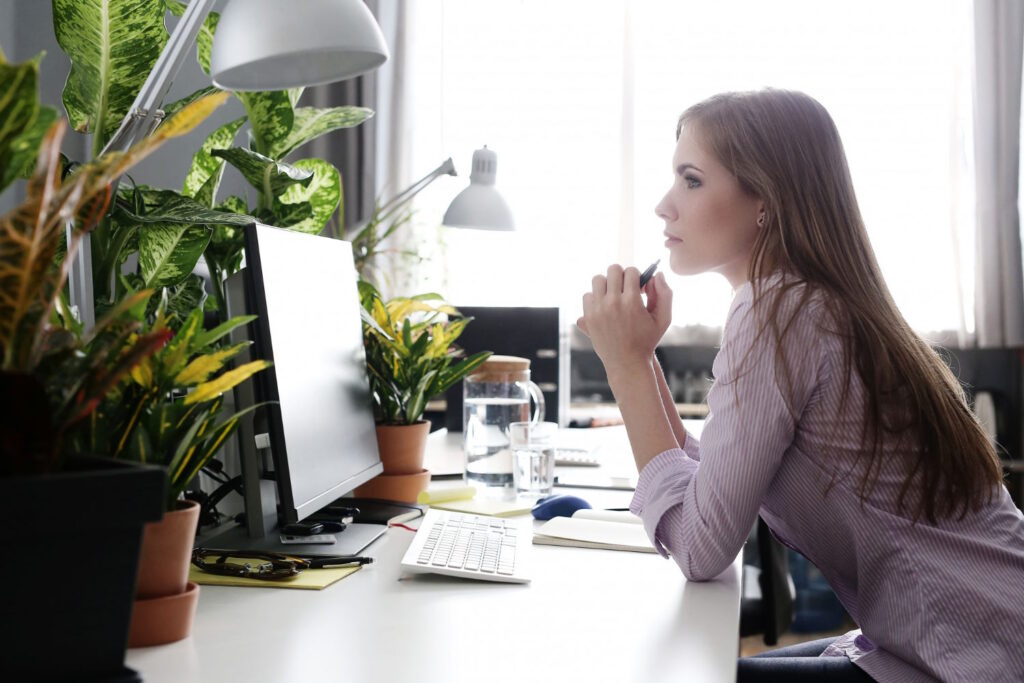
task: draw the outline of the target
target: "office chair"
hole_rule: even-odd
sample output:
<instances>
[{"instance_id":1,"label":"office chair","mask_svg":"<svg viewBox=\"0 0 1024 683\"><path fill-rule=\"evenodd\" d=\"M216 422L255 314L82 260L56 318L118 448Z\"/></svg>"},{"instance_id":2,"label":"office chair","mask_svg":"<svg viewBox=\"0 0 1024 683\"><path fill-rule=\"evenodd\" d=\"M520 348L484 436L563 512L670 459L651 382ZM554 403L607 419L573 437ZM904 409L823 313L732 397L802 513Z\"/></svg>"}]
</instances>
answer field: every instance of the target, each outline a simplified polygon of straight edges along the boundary
<instances>
[{"instance_id":1,"label":"office chair","mask_svg":"<svg viewBox=\"0 0 1024 683\"><path fill-rule=\"evenodd\" d=\"M740 637L763 634L764 643L769 646L777 644L779 635L786 631L793 622L795 593L790 579L786 547L773 537L766 523L760 517L748 543L754 543L760 567L748 562L746 551L744 558L741 601ZM750 579L756 574L756 582Z\"/></svg>"}]
</instances>

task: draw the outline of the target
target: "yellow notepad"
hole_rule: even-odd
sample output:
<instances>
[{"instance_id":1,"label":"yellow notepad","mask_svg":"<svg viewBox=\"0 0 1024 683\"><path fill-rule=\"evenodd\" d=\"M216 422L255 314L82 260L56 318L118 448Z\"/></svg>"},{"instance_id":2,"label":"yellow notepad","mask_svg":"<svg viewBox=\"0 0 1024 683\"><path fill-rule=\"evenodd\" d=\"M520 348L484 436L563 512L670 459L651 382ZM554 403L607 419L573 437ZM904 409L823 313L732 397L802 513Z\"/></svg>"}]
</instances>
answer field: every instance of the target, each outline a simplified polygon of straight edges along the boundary
<instances>
[{"instance_id":1,"label":"yellow notepad","mask_svg":"<svg viewBox=\"0 0 1024 683\"><path fill-rule=\"evenodd\" d=\"M250 587L285 588L316 590L322 589L342 579L359 570L362 566L335 567L316 569L306 569L295 577L289 579L275 580L264 580L227 576L204 572L193 565L190 569L188 580L203 585L239 586Z\"/></svg>"},{"instance_id":2,"label":"yellow notepad","mask_svg":"<svg viewBox=\"0 0 1024 683\"><path fill-rule=\"evenodd\" d=\"M420 493L417 502L429 505L433 508L472 514L502 517L514 516L530 512L534 502L527 500L498 500L483 498L476 498L476 488L471 486L430 490Z\"/></svg>"}]
</instances>

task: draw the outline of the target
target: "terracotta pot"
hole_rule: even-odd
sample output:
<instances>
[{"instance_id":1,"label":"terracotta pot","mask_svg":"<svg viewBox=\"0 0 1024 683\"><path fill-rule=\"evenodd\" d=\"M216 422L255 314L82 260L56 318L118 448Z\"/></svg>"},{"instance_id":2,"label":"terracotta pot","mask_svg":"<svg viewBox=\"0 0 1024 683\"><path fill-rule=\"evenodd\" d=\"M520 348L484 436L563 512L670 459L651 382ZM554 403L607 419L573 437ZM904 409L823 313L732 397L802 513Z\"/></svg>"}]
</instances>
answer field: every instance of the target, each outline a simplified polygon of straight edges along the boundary
<instances>
[{"instance_id":1,"label":"terracotta pot","mask_svg":"<svg viewBox=\"0 0 1024 683\"><path fill-rule=\"evenodd\" d=\"M356 488L354 492L357 497L375 498L403 502L415 503L420 492L426 490L430 480L430 473L422 468L419 472L411 474L400 474L394 475L382 474L370 480L361 486Z\"/></svg>"},{"instance_id":2,"label":"terracotta pot","mask_svg":"<svg viewBox=\"0 0 1024 683\"><path fill-rule=\"evenodd\" d=\"M136 593L137 600L181 594L185 591L191 556L200 510L198 503L191 501L180 501L176 510L165 513L163 521L146 524L143 537Z\"/></svg>"},{"instance_id":3,"label":"terracotta pot","mask_svg":"<svg viewBox=\"0 0 1024 683\"><path fill-rule=\"evenodd\" d=\"M185 590L179 594L148 599L135 600L129 634L129 647L144 647L164 644L182 640L190 634L198 600L199 586L192 582L187 582Z\"/></svg>"},{"instance_id":4,"label":"terracotta pot","mask_svg":"<svg viewBox=\"0 0 1024 683\"><path fill-rule=\"evenodd\" d=\"M129 631L128 647L137 647L158 645L181 640L189 635L194 617L199 590L198 586L187 581L193 544L200 511L199 504L192 501L180 501L176 510L165 513L163 521L147 524L144 530L136 592Z\"/></svg>"},{"instance_id":5,"label":"terracotta pot","mask_svg":"<svg viewBox=\"0 0 1024 683\"><path fill-rule=\"evenodd\" d=\"M379 451L385 475L394 475L417 474L422 470L427 440L431 424L425 420L409 425L397 425L377 424L376 429Z\"/></svg>"}]
</instances>

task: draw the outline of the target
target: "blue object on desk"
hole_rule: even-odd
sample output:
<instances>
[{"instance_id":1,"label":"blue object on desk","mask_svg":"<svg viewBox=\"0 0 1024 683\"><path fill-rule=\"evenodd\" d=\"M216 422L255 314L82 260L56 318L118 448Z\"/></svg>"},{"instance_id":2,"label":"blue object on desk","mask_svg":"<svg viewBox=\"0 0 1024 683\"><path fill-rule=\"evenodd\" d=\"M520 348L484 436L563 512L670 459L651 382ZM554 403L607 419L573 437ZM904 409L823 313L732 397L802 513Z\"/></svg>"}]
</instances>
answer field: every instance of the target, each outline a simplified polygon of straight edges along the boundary
<instances>
[{"instance_id":1,"label":"blue object on desk","mask_svg":"<svg viewBox=\"0 0 1024 683\"><path fill-rule=\"evenodd\" d=\"M571 517L573 513L580 509L588 509L592 508L591 504L584 499L571 495L554 495L538 500L531 511L534 518L540 520L549 520L554 517L559 516Z\"/></svg>"}]
</instances>

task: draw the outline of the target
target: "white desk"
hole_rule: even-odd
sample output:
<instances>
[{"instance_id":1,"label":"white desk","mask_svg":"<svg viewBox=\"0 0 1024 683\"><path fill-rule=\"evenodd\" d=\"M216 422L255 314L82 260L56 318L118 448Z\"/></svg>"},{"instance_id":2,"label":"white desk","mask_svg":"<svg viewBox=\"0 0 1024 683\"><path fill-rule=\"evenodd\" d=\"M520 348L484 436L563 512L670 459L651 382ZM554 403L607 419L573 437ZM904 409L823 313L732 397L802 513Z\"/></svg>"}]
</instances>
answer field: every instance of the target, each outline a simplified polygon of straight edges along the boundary
<instances>
[{"instance_id":1,"label":"white desk","mask_svg":"<svg viewBox=\"0 0 1024 683\"><path fill-rule=\"evenodd\" d=\"M738 647L740 558L716 582L687 583L675 564L657 555L548 546L533 546L533 582L527 585L474 582L431 575L404 575L397 565L414 534L395 527L366 550L377 562L322 591L202 586L192 637L166 646L129 650L126 664L139 671L147 682L310 681L400 682L418 680L457 681L733 681ZM597 506L625 507L631 495L627 491L576 491Z\"/></svg>"}]
</instances>

